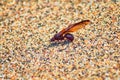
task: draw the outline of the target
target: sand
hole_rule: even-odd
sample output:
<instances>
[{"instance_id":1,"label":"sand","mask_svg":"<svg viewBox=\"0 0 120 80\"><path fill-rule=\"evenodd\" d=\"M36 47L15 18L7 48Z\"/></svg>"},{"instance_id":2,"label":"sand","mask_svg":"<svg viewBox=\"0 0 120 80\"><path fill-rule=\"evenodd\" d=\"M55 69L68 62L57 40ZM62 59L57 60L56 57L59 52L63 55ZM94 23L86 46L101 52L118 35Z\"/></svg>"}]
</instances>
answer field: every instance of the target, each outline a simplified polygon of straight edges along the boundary
<instances>
[{"instance_id":1,"label":"sand","mask_svg":"<svg viewBox=\"0 0 120 80\"><path fill-rule=\"evenodd\" d=\"M24 0L1 0L0 3L0 80L120 80L120 0L76 0L72 1L68 0L30 0L32 1ZM65 40L61 41L50 42L50 39L58 32L67 27L71 24L82 21L83 20L90 20L92 23L81 29L73 33L75 40L71 42Z\"/></svg>"}]
</instances>

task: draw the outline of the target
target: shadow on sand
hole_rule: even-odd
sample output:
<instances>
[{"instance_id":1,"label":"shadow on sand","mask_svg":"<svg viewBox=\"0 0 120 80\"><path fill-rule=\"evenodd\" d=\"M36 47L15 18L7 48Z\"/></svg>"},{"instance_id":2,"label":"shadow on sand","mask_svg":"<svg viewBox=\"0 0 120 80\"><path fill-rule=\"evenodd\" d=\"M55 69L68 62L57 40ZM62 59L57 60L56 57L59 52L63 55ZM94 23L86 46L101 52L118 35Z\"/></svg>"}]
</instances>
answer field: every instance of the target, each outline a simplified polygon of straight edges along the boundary
<instances>
[{"instance_id":1,"label":"shadow on sand","mask_svg":"<svg viewBox=\"0 0 120 80\"><path fill-rule=\"evenodd\" d=\"M69 40L63 40L65 41L56 42L52 42L49 46L48 44L48 48L51 47L53 47L61 45L64 46L62 45L67 45L72 42L68 41Z\"/></svg>"}]
</instances>

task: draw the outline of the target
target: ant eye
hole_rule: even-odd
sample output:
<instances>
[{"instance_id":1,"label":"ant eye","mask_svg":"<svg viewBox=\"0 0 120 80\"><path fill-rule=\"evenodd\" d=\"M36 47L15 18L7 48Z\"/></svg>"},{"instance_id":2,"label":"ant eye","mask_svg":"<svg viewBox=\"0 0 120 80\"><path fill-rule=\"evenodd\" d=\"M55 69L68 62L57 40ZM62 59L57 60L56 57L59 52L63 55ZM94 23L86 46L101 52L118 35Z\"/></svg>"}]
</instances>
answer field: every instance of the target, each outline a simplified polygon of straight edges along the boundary
<instances>
[{"instance_id":1,"label":"ant eye","mask_svg":"<svg viewBox=\"0 0 120 80\"><path fill-rule=\"evenodd\" d=\"M74 39L73 35L69 33L67 33L67 35L66 33L64 37L68 39L68 40L72 42Z\"/></svg>"}]
</instances>

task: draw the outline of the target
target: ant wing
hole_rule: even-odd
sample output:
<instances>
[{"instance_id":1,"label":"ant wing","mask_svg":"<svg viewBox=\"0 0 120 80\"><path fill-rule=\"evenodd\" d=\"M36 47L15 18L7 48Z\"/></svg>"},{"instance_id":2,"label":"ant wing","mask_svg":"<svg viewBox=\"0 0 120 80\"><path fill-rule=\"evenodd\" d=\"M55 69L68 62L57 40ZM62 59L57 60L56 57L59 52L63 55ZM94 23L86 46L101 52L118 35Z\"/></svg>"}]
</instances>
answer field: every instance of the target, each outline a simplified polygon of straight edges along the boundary
<instances>
[{"instance_id":1,"label":"ant wing","mask_svg":"<svg viewBox=\"0 0 120 80\"><path fill-rule=\"evenodd\" d=\"M62 35L66 32L66 30L68 29L64 28L66 29L63 29L57 34Z\"/></svg>"},{"instance_id":2,"label":"ant wing","mask_svg":"<svg viewBox=\"0 0 120 80\"><path fill-rule=\"evenodd\" d=\"M89 21L91 20L86 20L73 24L69 25L68 27L60 31L58 34L61 35L72 32L74 32L84 27L91 22Z\"/></svg>"},{"instance_id":3,"label":"ant wing","mask_svg":"<svg viewBox=\"0 0 120 80\"><path fill-rule=\"evenodd\" d=\"M72 32L74 32L84 27L91 22L89 20L85 20L74 24L69 25L66 29L66 32L63 34L67 33Z\"/></svg>"}]
</instances>

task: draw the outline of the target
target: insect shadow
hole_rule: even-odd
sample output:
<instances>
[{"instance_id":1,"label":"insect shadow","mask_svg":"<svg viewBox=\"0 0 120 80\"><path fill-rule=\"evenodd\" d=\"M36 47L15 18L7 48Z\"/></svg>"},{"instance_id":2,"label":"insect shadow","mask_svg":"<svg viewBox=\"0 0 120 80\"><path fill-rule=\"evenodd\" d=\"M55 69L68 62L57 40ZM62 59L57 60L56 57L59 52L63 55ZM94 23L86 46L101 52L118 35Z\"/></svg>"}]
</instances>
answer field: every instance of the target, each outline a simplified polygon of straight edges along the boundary
<instances>
[{"instance_id":1,"label":"insect shadow","mask_svg":"<svg viewBox=\"0 0 120 80\"><path fill-rule=\"evenodd\" d=\"M48 45L48 49L49 47L53 47L61 45L64 46L62 45L67 45L71 43L70 41L66 40L58 42L53 42Z\"/></svg>"}]
</instances>

